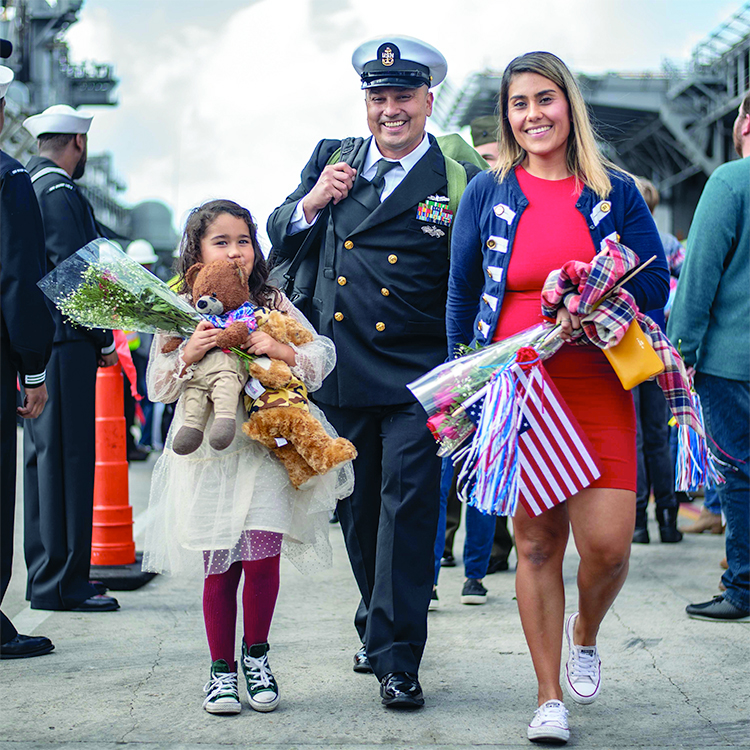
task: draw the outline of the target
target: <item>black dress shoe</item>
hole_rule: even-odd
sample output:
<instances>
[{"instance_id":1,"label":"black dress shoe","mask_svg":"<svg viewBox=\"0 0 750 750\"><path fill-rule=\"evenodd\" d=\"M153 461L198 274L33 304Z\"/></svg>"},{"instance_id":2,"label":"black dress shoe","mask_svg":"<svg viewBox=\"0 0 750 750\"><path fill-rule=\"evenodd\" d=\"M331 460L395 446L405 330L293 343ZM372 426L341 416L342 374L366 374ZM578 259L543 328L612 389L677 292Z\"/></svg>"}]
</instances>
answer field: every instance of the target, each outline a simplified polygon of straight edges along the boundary
<instances>
[{"instance_id":1,"label":"black dress shoe","mask_svg":"<svg viewBox=\"0 0 750 750\"><path fill-rule=\"evenodd\" d=\"M0 659L6 659L25 658L39 656L49 653L54 649L54 645L48 638L41 636L29 636L20 634L16 634L14 638L0 646Z\"/></svg>"},{"instance_id":2,"label":"black dress shoe","mask_svg":"<svg viewBox=\"0 0 750 750\"><path fill-rule=\"evenodd\" d=\"M127 461L144 461L148 460L149 456L149 451L143 449L137 446L133 446L127 450Z\"/></svg>"},{"instance_id":3,"label":"black dress shoe","mask_svg":"<svg viewBox=\"0 0 750 750\"><path fill-rule=\"evenodd\" d=\"M634 534L633 533L632 543L639 544L650 544L650 539L648 529L645 527L635 527Z\"/></svg>"},{"instance_id":4,"label":"black dress shoe","mask_svg":"<svg viewBox=\"0 0 750 750\"><path fill-rule=\"evenodd\" d=\"M373 673L364 645L355 653L354 658L353 671L360 673Z\"/></svg>"},{"instance_id":5,"label":"black dress shoe","mask_svg":"<svg viewBox=\"0 0 750 750\"><path fill-rule=\"evenodd\" d=\"M440 563L441 567L456 567L456 562L455 558L452 554L448 554L443 556Z\"/></svg>"},{"instance_id":6,"label":"black dress shoe","mask_svg":"<svg viewBox=\"0 0 750 750\"><path fill-rule=\"evenodd\" d=\"M75 607L71 607L68 611L77 612L106 612L118 610L120 606L117 600L113 597L102 595L95 595L85 600Z\"/></svg>"},{"instance_id":7,"label":"black dress shoe","mask_svg":"<svg viewBox=\"0 0 750 750\"><path fill-rule=\"evenodd\" d=\"M108 590L107 586L103 582L94 580L90 580L89 584L94 590L94 595L99 595L106 594Z\"/></svg>"},{"instance_id":8,"label":"black dress shoe","mask_svg":"<svg viewBox=\"0 0 750 750\"><path fill-rule=\"evenodd\" d=\"M389 673L381 679L380 693L383 705L388 707L412 709L424 706L424 697L417 677L408 673Z\"/></svg>"},{"instance_id":9,"label":"black dress shoe","mask_svg":"<svg viewBox=\"0 0 750 750\"><path fill-rule=\"evenodd\" d=\"M487 570L487 575L493 574L497 572L503 572L509 570L509 565L507 560L503 560L494 558L490 558Z\"/></svg>"}]
</instances>

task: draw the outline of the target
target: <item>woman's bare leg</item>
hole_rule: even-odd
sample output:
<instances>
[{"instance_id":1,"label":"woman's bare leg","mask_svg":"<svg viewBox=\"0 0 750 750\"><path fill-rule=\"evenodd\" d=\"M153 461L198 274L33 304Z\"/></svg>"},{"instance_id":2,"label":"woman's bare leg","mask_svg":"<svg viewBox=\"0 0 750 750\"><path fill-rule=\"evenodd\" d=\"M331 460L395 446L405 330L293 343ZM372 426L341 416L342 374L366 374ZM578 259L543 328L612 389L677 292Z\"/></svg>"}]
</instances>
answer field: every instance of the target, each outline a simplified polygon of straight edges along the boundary
<instances>
[{"instance_id":1,"label":"woman's bare leg","mask_svg":"<svg viewBox=\"0 0 750 750\"><path fill-rule=\"evenodd\" d=\"M566 502L575 542L580 558L578 573L579 613L575 626L573 641L577 645L595 645L600 624L623 585L627 576L632 536L635 518L635 493L628 490L597 488L584 490Z\"/></svg>"},{"instance_id":2,"label":"woman's bare leg","mask_svg":"<svg viewBox=\"0 0 750 750\"><path fill-rule=\"evenodd\" d=\"M569 523L566 503L553 508L534 518L529 517L526 511L520 506L513 520L513 524L518 562L516 574L516 591L522 626L531 655L538 682L538 705L552 699L563 700L559 679L565 603L562 569L563 558L569 534Z\"/></svg>"}]
</instances>

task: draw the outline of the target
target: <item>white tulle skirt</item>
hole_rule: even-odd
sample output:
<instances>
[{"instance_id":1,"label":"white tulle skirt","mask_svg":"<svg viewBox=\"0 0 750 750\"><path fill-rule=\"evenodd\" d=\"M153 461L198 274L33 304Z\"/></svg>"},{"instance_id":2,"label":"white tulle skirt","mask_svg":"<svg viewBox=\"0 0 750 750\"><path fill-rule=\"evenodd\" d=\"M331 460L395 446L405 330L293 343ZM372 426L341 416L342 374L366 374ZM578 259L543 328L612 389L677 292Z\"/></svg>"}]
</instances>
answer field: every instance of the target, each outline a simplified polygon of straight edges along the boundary
<instances>
[{"instance_id":1,"label":"white tulle skirt","mask_svg":"<svg viewBox=\"0 0 750 750\"><path fill-rule=\"evenodd\" d=\"M283 535L281 550L297 568L304 572L331 565L331 550L328 538L329 515L338 500L351 495L354 479L351 462L322 476L315 477L298 490L293 487L282 464L267 448L245 436L241 429L246 413L238 403L237 429L233 443L224 451L211 449L206 436L199 450L187 456L177 455L172 449L174 435L184 421L184 407L180 398L161 456L153 470L144 544L143 569L161 573L176 573L201 568L205 574L222 573L238 560L252 560L278 554L278 533ZM309 408L333 437L336 433L321 411L313 403ZM268 534L246 533L250 531L272 532ZM210 431L210 420L205 435Z\"/></svg>"}]
</instances>

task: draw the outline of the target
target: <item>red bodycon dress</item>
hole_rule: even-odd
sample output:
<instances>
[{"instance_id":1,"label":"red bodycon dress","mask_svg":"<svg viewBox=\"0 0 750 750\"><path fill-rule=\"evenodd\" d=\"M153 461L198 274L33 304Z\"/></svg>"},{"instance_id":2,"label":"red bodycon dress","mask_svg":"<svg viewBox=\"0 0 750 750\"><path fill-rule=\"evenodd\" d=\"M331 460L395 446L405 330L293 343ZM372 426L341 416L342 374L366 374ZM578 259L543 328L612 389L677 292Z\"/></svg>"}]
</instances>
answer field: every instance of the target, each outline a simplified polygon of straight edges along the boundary
<instances>
[{"instance_id":1,"label":"red bodycon dress","mask_svg":"<svg viewBox=\"0 0 750 750\"><path fill-rule=\"evenodd\" d=\"M507 283L500 316L493 340L500 340L542 321L541 292L548 273L570 260L591 261L596 253L584 216L576 209L575 177L553 182L535 177L519 167L516 171L519 184L529 202L520 219L507 273ZM565 344L558 353L544 363L553 380L601 459L602 476L590 486L636 490L636 424L632 396L624 390L602 351L593 345L579 346Z\"/></svg>"}]
</instances>

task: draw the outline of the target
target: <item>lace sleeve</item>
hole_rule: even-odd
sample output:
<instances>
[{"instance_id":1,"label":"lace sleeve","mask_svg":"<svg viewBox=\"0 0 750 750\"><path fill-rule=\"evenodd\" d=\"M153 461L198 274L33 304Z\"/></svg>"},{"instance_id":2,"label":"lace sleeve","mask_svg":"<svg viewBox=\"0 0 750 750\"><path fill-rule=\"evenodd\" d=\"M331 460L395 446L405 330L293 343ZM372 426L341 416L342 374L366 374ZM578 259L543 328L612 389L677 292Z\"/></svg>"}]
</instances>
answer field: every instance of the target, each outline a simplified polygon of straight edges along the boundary
<instances>
[{"instance_id":1,"label":"lace sleeve","mask_svg":"<svg viewBox=\"0 0 750 750\"><path fill-rule=\"evenodd\" d=\"M287 297L281 294L281 300L278 306L279 310L292 316L306 328L312 332L315 338L312 342L299 346L291 345L296 355L296 365L292 368L292 373L303 381L310 392L318 390L326 376L332 371L336 363L336 352L334 344L329 338L319 335L303 314L289 301Z\"/></svg>"},{"instance_id":2,"label":"lace sleeve","mask_svg":"<svg viewBox=\"0 0 750 750\"><path fill-rule=\"evenodd\" d=\"M147 389L149 401L156 402L171 403L177 400L181 394L186 382L192 378L195 365L186 366L182 356L187 341L183 341L177 349L167 354L162 353L162 348L172 336L162 333L158 333L154 335L150 353L147 371Z\"/></svg>"}]
</instances>

